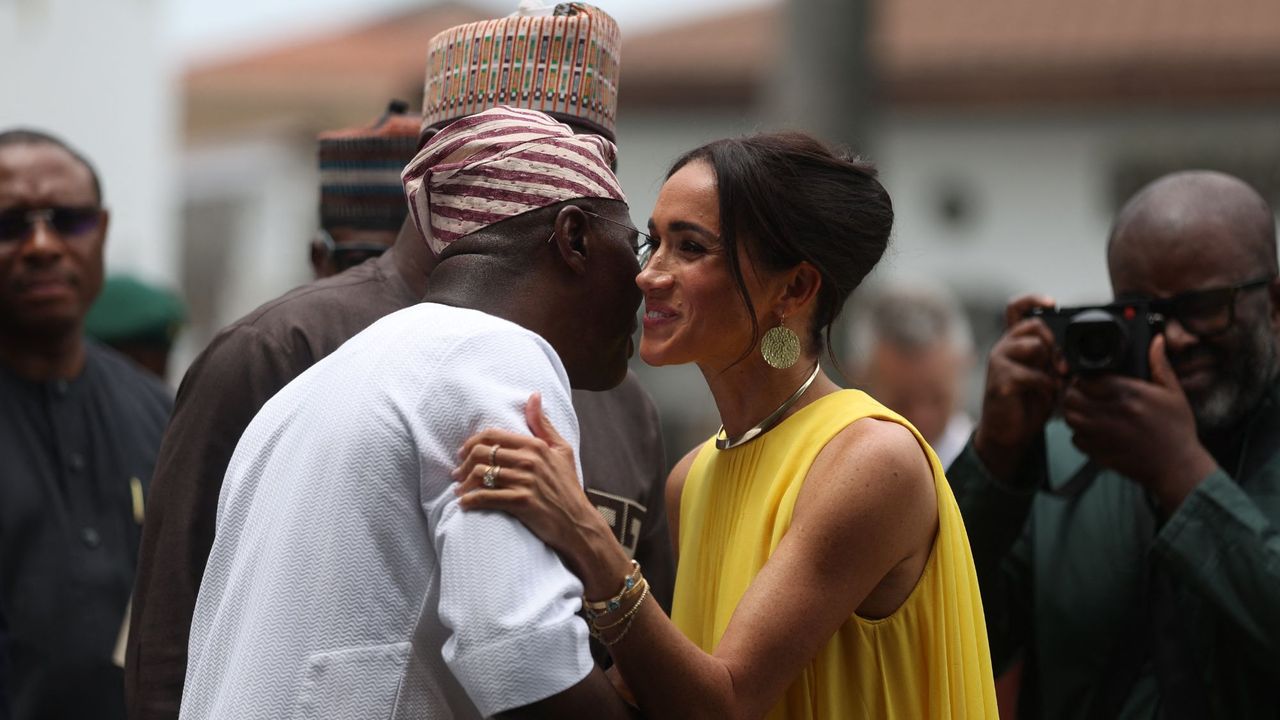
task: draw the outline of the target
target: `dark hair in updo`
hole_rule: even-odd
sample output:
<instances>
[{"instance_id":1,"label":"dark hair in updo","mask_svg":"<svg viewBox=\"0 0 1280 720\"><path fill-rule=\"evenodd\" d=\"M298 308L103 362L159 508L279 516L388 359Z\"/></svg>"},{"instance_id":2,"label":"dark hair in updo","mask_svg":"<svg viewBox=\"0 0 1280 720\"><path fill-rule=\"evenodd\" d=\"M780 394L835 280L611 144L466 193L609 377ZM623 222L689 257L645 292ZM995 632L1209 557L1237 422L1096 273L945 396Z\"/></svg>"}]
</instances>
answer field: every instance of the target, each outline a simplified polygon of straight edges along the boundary
<instances>
[{"instance_id":1,"label":"dark hair in updo","mask_svg":"<svg viewBox=\"0 0 1280 720\"><path fill-rule=\"evenodd\" d=\"M786 132L718 140L690 151L676 160L666 178L693 162L706 162L714 171L718 191L721 240L739 294L752 320L752 348L761 334L737 254L740 243L754 266L780 272L807 260L820 273L821 281L810 337L818 352L830 344L831 327L849 296L884 255L894 218L890 196L878 180L874 164L833 151L820 141L804 133Z\"/></svg>"}]
</instances>

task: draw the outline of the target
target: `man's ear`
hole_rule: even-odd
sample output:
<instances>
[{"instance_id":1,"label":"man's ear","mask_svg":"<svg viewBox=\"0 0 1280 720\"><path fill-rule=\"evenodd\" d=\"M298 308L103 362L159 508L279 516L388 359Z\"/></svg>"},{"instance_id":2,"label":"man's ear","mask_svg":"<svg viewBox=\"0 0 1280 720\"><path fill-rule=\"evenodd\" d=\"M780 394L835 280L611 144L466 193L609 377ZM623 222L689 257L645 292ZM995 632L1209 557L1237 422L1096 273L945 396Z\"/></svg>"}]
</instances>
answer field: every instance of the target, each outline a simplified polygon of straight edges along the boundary
<instances>
[{"instance_id":1,"label":"man's ear","mask_svg":"<svg viewBox=\"0 0 1280 720\"><path fill-rule=\"evenodd\" d=\"M579 274L585 274L589 241L587 236L589 227L587 217L581 209L573 205L566 205L557 213L552 240L560 257L571 270Z\"/></svg>"},{"instance_id":2,"label":"man's ear","mask_svg":"<svg viewBox=\"0 0 1280 720\"><path fill-rule=\"evenodd\" d=\"M328 250L320 240L313 240L310 245L310 260L314 275L318 278L324 277L328 256Z\"/></svg>"},{"instance_id":3,"label":"man's ear","mask_svg":"<svg viewBox=\"0 0 1280 720\"><path fill-rule=\"evenodd\" d=\"M103 208L101 211L99 233L101 234L100 245L105 249L111 217L109 209Z\"/></svg>"}]
</instances>

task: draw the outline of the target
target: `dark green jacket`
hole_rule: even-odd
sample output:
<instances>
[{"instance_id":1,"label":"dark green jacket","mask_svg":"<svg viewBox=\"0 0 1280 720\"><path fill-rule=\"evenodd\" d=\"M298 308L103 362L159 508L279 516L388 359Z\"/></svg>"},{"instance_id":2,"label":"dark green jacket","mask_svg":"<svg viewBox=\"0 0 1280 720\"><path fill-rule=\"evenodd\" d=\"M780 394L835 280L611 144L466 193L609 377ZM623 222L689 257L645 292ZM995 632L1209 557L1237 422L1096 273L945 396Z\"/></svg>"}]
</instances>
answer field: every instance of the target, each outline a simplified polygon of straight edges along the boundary
<instances>
[{"instance_id":1,"label":"dark green jacket","mask_svg":"<svg viewBox=\"0 0 1280 720\"><path fill-rule=\"evenodd\" d=\"M1097 715L1096 696L1104 675L1114 675L1115 658L1132 657L1117 647L1133 641L1132 625L1142 621L1141 592L1147 555L1178 583L1178 606L1214 718L1278 718L1280 709L1280 388L1278 384L1246 425L1238 458L1208 476L1163 525L1139 484L1106 470L1073 498L1033 491L1047 467L1049 485L1058 488L1086 461L1070 444L1070 432L1062 423L1051 423L1046 433L1047 462L1029 462L1017 488L996 484L969 443L947 472L963 514L977 567L996 672L1018 657L1026 658L1019 716L1037 718L1085 718ZM1141 669L1124 702L1120 718L1155 718L1160 694L1149 663L1128 663Z\"/></svg>"}]
</instances>

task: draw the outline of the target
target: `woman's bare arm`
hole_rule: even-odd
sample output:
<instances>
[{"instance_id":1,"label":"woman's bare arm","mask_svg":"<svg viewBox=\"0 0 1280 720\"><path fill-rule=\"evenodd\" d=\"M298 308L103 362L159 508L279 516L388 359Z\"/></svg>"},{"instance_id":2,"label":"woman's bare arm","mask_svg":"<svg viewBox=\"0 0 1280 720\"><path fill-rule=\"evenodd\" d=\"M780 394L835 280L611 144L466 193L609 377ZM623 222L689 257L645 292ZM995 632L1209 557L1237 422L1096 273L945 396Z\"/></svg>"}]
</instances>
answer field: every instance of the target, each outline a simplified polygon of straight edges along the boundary
<instances>
[{"instance_id":1,"label":"woman's bare arm","mask_svg":"<svg viewBox=\"0 0 1280 720\"><path fill-rule=\"evenodd\" d=\"M896 424L866 418L840 432L817 457L799 495L789 531L742 598L714 655L706 654L684 637L653 600L645 600L626 636L611 648L618 666L647 716L669 718L758 718L768 712L801 669L896 567L911 563L923 567L937 527L937 511L931 469L911 431ZM463 506L506 510L515 514L560 552L582 579L588 597L601 598L614 594L627 570L627 557L611 536L590 527L603 521L582 495L574 502L562 475L528 465L533 481L515 472L511 478L520 488L470 493ZM468 460L465 489L485 467ZM554 443L537 440L554 453ZM560 482L562 492L546 488Z\"/></svg>"}]
</instances>

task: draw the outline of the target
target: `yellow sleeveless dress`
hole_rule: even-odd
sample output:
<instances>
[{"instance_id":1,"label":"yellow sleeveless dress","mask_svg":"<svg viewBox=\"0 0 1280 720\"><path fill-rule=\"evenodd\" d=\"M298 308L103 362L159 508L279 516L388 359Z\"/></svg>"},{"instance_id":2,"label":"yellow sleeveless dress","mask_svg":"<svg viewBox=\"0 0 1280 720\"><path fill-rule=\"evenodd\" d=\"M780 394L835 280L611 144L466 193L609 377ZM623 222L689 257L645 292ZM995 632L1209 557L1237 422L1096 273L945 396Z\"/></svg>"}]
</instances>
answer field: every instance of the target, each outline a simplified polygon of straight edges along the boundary
<instances>
[{"instance_id":1,"label":"yellow sleeveless dress","mask_svg":"<svg viewBox=\"0 0 1280 720\"><path fill-rule=\"evenodd\" d=\"M869 417L900 423L915 433L933 468L939 516L939 529L923 574L904 604L886 619L870 620L851 615L819 653L805 666L767 717L771 720L848 719L997 718L997 712L987 635L974 564L959 510L938 459L917 431L903 418L858 390L844 390L823 397L798 411L759 439L737 448L720 451L709 441L698 453L683 487L680 511L679 563L671 620L702 650L712 654L745 590L770 557L790 525L795 502L814 458L837 433L858 419ZM857 548L849 548L849 562L857 562Z\"/></svg>"}]
</instances>

